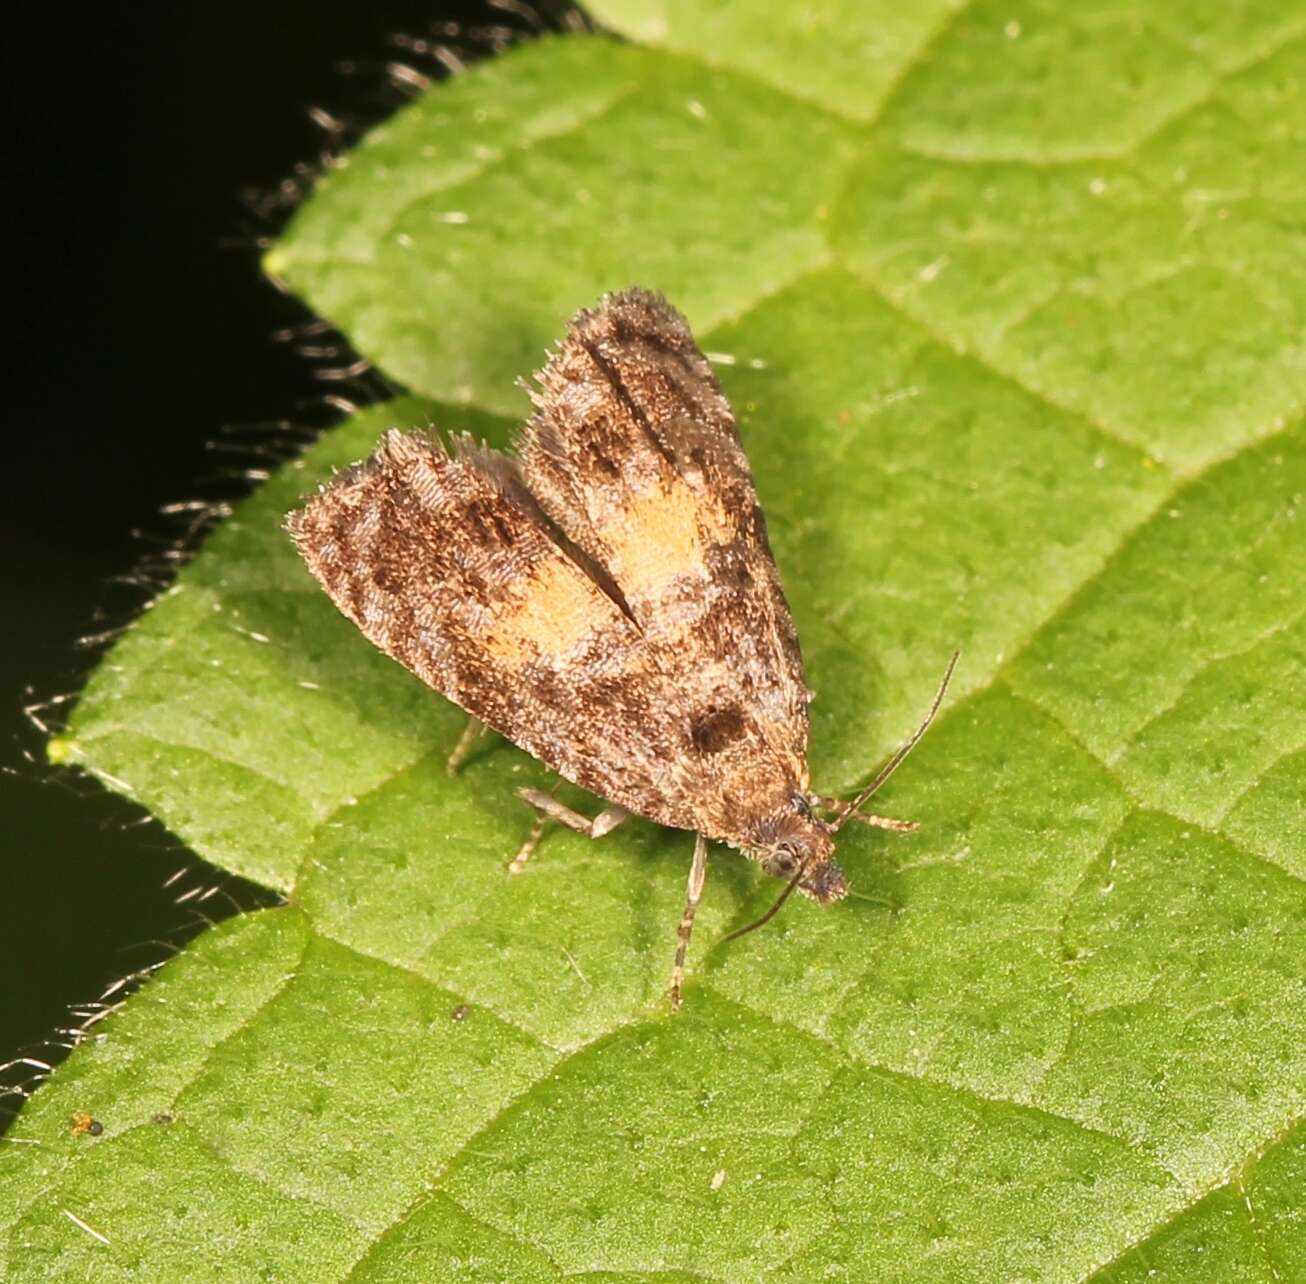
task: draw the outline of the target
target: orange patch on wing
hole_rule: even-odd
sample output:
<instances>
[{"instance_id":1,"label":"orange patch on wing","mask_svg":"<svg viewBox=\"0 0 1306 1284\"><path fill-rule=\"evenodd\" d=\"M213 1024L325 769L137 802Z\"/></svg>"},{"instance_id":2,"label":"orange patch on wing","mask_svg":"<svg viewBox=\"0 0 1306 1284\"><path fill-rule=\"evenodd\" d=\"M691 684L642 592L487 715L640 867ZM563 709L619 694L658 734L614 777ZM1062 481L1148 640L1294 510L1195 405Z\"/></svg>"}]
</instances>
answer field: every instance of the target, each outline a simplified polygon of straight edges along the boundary
<instances>
[{"instance_id":1,"label":"orange patch on wing","mask_svg":"<svg viewBox=\"0 0 1306 1284\"><path fill-rule=\"evenodd\" d=\"M695 491L679 477L665 477L660 485L619 508L598 529L598 535L610 552L608 569L629 601L658 601L667 585L681 576L704 576L706 545L726 542L735 535L728 518L710 494Z\"/></svg>"},{"instance_id":2,"label":"orange patch on wing","mask_svg":"<svg viewBox=\"0 0 1306 1284\"><path fill-rule=\"evenodd\" d=\"M540 562L493 620L483 643L489 652L515 667L545 655L566 654L595 633L613 630L623 618L613 603L578 567L560 555L555 559Z\"/></svg>"}]
</instances>

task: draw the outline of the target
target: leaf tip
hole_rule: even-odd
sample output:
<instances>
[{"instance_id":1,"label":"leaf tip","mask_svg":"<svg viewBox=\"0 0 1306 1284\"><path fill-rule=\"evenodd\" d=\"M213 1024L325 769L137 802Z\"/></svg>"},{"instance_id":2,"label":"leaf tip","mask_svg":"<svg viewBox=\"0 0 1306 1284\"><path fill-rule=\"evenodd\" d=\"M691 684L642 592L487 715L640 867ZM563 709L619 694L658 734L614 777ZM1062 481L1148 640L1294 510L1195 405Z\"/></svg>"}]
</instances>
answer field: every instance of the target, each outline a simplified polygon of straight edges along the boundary
<instances>
[{"instance_id":1,"label":"leaf tip","mask_svg":"<svg viewBox=\"0 0 1306 1284\"><path fill-rule=\"evenodd\" d=\"M290 265L290 255L282 248L278 246L269 249L262 259L262 267L265 275L277 279L284 277Z\"/></svg>"},{"instance_id":2,"label":"leaf tip","mask_svg":"<svg viewBox=\"0 0 1306 1284\"><path fill-rule=\"evenodd\" d=\"M65 764L73 760L76 755L76 744L71 738L62 736L54 736L49 739L46 745L46 756L49 763L56 766Z\"/></svg>"}]
</instances>

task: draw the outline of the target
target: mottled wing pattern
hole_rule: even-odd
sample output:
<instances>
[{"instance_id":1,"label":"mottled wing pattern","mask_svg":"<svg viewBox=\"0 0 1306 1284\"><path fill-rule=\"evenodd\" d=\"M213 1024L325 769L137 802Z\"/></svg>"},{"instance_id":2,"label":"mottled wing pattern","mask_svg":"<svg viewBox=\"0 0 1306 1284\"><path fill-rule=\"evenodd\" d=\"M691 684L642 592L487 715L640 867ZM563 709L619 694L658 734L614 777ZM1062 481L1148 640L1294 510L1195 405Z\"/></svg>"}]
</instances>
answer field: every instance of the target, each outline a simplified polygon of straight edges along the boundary
<instances>
[{"instance_id":1,"label":"mottled wing pattern","mask_svg":"<svg viewBox=\"0 0 1306 1284\"><path fill-rule=\"evenodd\" d=\"M527 485L551 520L610 577L667 683L667 703L677 708L670 787L693 813L693 827L716 837L740 833L744 800L753 814L768 794L775 803L806 784L807 692L797 638L766 536L764 520L728 402L681 315L658 294L634 289L608 298L596 309L579 313L539 379L535 414L524 429L518 448Z\"/></svg>"},{"instance_id":2,"label":"mottled wing pattern","mask_svg":"<svg viewBox=\"0 0 1306 1284\"><path fill-rule=\"evenodd\" d=\"M520 435L520 462L460 440L451 454L426 434L388 433L371 460L340 475L287 522L300 553L333 600L370 640L437 690L575 783L640 815L739 843L759 815L789 808L793 791L806 789L807 692L796 635L770 550L750 471L728 403L682 317L658 295L630 289L577 316L539 379L535 413Z\"/></svg>"},{"instance_id":3,"label":"mottled wing pattern","mask_svg":"<svg viewBox=\"0 0 1306 1284\"><path fill-rule=\"evenodd\" d=\"M657 803L666 792L666 761L674 753L673 732L661 706L666 684L631 617L551 527L522 484L515 461L460 440L451 454L427 434L389 432L370 461L342 473L287 520L288 530L311 571L337 605L370 640L424 681L575 783L664 823L686 826L692 819Z\"/></svg>"}]
</instances>

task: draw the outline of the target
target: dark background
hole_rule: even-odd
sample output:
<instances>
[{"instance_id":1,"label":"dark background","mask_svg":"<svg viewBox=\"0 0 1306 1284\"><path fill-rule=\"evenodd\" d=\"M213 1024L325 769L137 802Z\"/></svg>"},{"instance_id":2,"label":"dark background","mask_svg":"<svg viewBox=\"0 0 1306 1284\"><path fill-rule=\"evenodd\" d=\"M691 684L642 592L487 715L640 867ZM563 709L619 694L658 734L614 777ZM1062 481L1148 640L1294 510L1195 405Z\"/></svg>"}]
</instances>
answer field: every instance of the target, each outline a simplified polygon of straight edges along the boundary
<instances>
[{"instance_id":1,"label":"dark background","mask_svg":"<svg viewBox=\"0 0 1306 1284\"><path fill-rule=\"evenodd\" d=\"M78 1003L93 1000L115 979L166 956L165 942L185 940L188 913L174 904L178 887L213 882L213 874L158 827L87 781L65 779L40 767L42 743L22 711L30 701L74 691L96 655L75 647L77 637L126 621L143 597L112 582L168 548L179 528L159 513L164 504L233 491L229 460L209 447L224 431L288 417L309 419L322 390L307 362L272 333L309 317L260 278L255 240L278 226L276 214L250 212L244 192L274 193L298 163L314 161L324 142L307 109L319 105L363 123L381 118L402 101L386 79L385 62L405 55L388 40L393 34L426 35L441 20L506 21L477 1L330 5L293 0L208 6L141 1L88 7L73 22L61 6L27 7L24 30L6 23L10 91L5 284L12 327L7 362L4 502L0 506L0 767L0 1066L22 1054L55 1061L60 1050L44 1043ZM235 904L258 903L258 891L223 881ZM0 1070L0 1088L28 1077L31 1066ZM233 902L218 896L204 906L214 918L233 911ZM0 1130L18 1102L0 1095ZM181 885L163 885L183 865L189 869Z\"/></svg>"}]
</instances>

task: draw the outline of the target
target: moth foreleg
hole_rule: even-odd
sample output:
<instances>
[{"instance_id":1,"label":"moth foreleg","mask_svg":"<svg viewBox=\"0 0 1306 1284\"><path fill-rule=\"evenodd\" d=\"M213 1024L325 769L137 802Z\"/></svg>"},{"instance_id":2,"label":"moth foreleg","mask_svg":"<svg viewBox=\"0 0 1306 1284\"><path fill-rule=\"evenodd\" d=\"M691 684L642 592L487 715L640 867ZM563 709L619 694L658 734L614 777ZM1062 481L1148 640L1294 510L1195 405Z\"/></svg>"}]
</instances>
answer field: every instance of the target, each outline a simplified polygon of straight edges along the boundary
<instances>
[{"instance_id":1,"label":"moth foreleg","mask_svg":"<svg viewBox=\"0 0 1306 1284\"><path fill-rule=\"evenodd\" d=\"M677 932L677 945L670 989L670 1001L673 1012L680 1010L685 962L697 908L704 888L707 862L707 839L701 834L696 834L694 852L687 887L686 900Z\"/></svg>"},{"instance_id":2,"label":"moth foreleg","mask_svg":"<svg viewBox=\"0 0 1306 1284\"><path fill-rule=\"evenodd\" d=\"M614 804L603 809L598 815L591 819L584 816L562 803L551 795L537 789L525 788L518 791L518 796L536 810L537 818L530 835L508 867L511 874L519 873L533 854L550 821L560 823L591 838L600 838L611 832L630 815L626 810Z\"/></svg>"},{"instance_id":3,"label":"moth foreleg","mask_svg":"<svg viewBox=\"0 0 1306 1284\"><path fill-rule=\"evenodd\" d=\"M910 832L919 829L919 822L900 820L860 811L852 811L847 818L874 827L899 832ZM816 795L813 801L822 807L843 813L849 805L841 800Z\"/></svg>"},{"instance_id":4,"label":"moth foreleg","mask_svg":"<svg viewBox=\"0 0 1306 1284\"><path fill-rule=\"evenodd\" d=\"M446 772L450 777L455 776L476 741L487 728L483 722L474 716L469 715L467 723L458 742L446 762Z\"/></svg>"}]
</instances>

